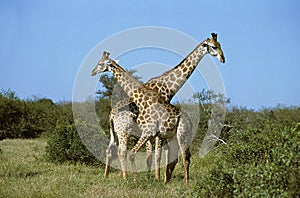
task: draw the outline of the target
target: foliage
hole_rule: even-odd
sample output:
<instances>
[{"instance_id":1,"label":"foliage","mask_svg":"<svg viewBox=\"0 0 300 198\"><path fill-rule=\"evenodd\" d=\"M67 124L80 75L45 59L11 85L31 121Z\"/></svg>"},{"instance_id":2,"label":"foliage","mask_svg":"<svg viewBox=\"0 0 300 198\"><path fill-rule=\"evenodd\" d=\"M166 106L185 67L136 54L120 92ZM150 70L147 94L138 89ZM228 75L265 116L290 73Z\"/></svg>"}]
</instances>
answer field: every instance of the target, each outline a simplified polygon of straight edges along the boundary
<instances>
[{"instance_id":1,"label":"foliage","mask_svg":"<svg viewBox=\"0 0 300 198\"><path fill-rule=\"evenodd\" d=\"M54 104L50 99L20 100L14 91L4 89L0 94L0 138L31 138L46 134L47 144L43 144L46 152L41 155L39 146L34 146L30 149L35 150L35 154L24 149L22 142L35 140L15 140L18 144L11 147L1 146L0 151L1 166L0 177L0 196L5 195L13 191L16 196L19 191L14 191L10 184L14 182L21 185L20 192L29 187L32 191L28 196L35 194L41 195L64 194L60 190L62 185L66 187L69 182L80 187L74 191L82 193L87 191L86 186L82 187L80 182L88 182L85 177L90 178L88 195L94 195L100 192L106 192L108 196L126 196L143 195L146 191L150 196L152 192L159 196L166 196L219 197L299 197L300 184L299 180L300 176L299 164L300 158L299 152L300 132L300 107L288 107L280 106L270 109L262 109L258 111L241 107L232 107L227 110L225 124L233 127L222 131L221 137L227 144L217 145L211 153L202 158L197 157L197 149L202 141L209 123L213 102L228 104L229 100L221 96L215 95L211 92L203 91L194 96L200 103L200 121L198 127L198 132L191 146L193 156L190 170L191 185L189 190L182 186L182 169L178 165L169 184L164 185L143 173L138 174L137 183L130 177L128 181L119 180L120 175L112 173L110 179L104 180L93 166L87 168L86 164L98 165L99 161L85 147L75 126L72 114L72 104L68 102ZM101 126L108 135L108 115L110 108L110 98L101 96L98 101L92 101L96 106L96 110ZM43 188L37 190L41 184L37 182L41 177L44 183L51 182L58 187L47 187L52 191L45 192ZM87 127L91 132L97 128L80 121L80 127ZM16 160L20 154L13 153L14 149L23 152L24 159L20 161ZM73 167L69 171L56 169L68 166ZM14 140L4 140L0 142L2 146ZM48 160L59 163L54 165L44 160L44 155ZM97 137L87 134L86 138L93 139ZM185 105L189 108L193 108L194 103ZM81 179L69 178L74 174ZM36 182L37 187L30 186L32 182ZM68 193L74 194L73 189L69 189ZM106 142L104 145L95 145L96 147L107 146ZM111 193L112 185L115 190ZM103 167L98 170L104 172ZM62 183L55 183L60 179ZM53 172L57 175L53 178ZM85 173L79 172L83 169ZM86 108L91 106L82 106ZM95 109L87 109L91 111Z\"/></svg>"},{"instance_id":2,"label":"foliage","mask_svg":"<svg viewBox=\"0 0 300 198\"><path fill-rule=\"evenodd\" d=\"M53 162L70 162L74 163L79 162L89 164L98 164L99 162L93 154L97 153L97 149L105 145L97 145L97 143L90 143L99 140L99 135L100 131L97 127L91 126L87 123L90 118L90 113L94 112L96 106L96 112L99 119L99 123L101 127L108 136L109 132L109 126L108 117L110 109L110 101L109 97L111 94L116 83L111 76L105 75L101 75L100 80L104 88L104 92L100 90L96 93L100 95L97 100L90 99L84 102L72 103L76 108L76 127L72 115L72 107L65 104L62 106L66 107L64 110L65 116L60 118L56 124L55 130L50 135L46 149L46 153L47 159ZM88 141L89 145L94 147L92 148L93 155L84 145L83 141ZM81 134L83 130L85 134ZM96 156L102 158L104 156ZM78 127L80 128L78 132Z\"/></svg>"},{"instance_id":3,"label":"foliage","mask_svg":"<svg viewBox=\"0 0 300 198\"><path fill-rule=\"evenodd\" d=\"M104 74L100 76L99 81L101 85L101 89L100 89L95 93L98 95L99 99L106 98L112 99L112 97L115 97L115 100L119 100L127 96L126 94L118 84L117 81L112 75L108 74ZM133 74L137 71L135 70L126 71L136 79L139 80L142 78Z\"/></svg>"},{"instance_id":4,"label":"foliage","mask_svg":"<svg viewBox=\"0 0 300 198\"><path fill-rule=\"evenodd\" d=\"M226 106L230 103L230 99L221 94L217 94L213 91L211 90L207 90L203 89L203 90L194 94L193 97L195 101L195 103L190 105L199 105L199 108L195 108L195 109L199 109L199 115L198 115L200 118L196 135L191 146L191 150L196 152L196 148L198 149L199 145L201 145L206 135L207 135L209 126L210 126L210 131L212 135L220 136L218 135L220 134L212 134L214 133L218 133L222 130L219 130L220 126L219 124L223 122L223 117L225 117L226 113Z\"/></svg>"},{"instance_id":5,"label":"foliage","mask_svg":"<svg viewBox=\"0 0 300 198\"><path fill-rule=\"evenodd\" d=\"M0 139L11 138L34 138L39 136L43 133L50 133L54 128L59 115L60 108L49 99L44 98L32 100L23 100L19 99L13 91L9 90L0 92Z\"/></svg>"},{"instance_id":6,"label":"foliage","mask_svg":"<svg viewBox=\"0 0 300 198\"><path fill-rule=\"evenodd\" d=\"M13 99L4 97L0 94L0 139L11 138L21 137L20 131L24 131L24 124L25 110L26 108L25 103L17 99Z\"/></svg>"},{"instance_id":7,"label":"foliage","mask_svg":"<svg viewBox=\"0 0 300 198\"><path fill-rule=\"evenodd\" d=\"M50 161L57 162L84 162L88 164L93 164L97 163L95 157L86 149L79 136L75 127L72 114L72 103L68 102L53 103L50 99L42 98L41 99L37 98L24 100L19 99L12 90L3 91L0 95L0 139L13 138L35 138L41 136L48 137L47 157Z\"/></svg>"},{"instance_id":8,"label":"foliage","mask_svg":"<svg viewBox=\"0 0 300 198\"><path fill-rule=\"evenodd\" d=\"M54 131L49 138L46 148L46 155L47 159L53 162L63 163L64 162L70 162L74 163L81 162L88 164L98 164L97 160L86 148L83 144L77 131L74 123L69 123L59 122L56 126Z\"/></svg>"},{"instance_id":9,"label":"foliage","mask_svg":"<svg viewBox=\"0 0 300 198\"><path fill-rule=\"evenodd\" d=\"M155 181L153 177L148 178L147 174L140 172L135 183L131 175L127 181L120 180L120 174L112 173L107 181L102 176L104 169L89 167L81 164L71 165L67 163L58 165L50 164L43 160L43 147L47 145L38 140L9 140L1 142L1 167L0 176L1 196L11 195L38 195L42 196L71 194L75 196L84 195L94 195L105 193L105 196L130 196L139 195L176 196L209 197L299 197L299 144L298 146L300 129L299 116L300 109L280 109L264 110L259 112L243 109L228 112L228 121L234 124L235 120L240 122L231 129L227 138L227 145L223 145L203 158L193 157L191 165L191 186L190 190L184 187L182 168L178 165L169 184L165 185L160 182ZM66 138L56 141L68 145L67 139L76 139L76 134L71 123L63 123L59 122L56 129L62 136L67 133ZM67 151L62 149L63 153L72 153L71 149ZM82 146L76 152L84 156L81 152ZM73 161L76 157L68 157ZM250 116L240 116L246 114ZM64 187L64 192L60 191ZM7 185L12 183L16 185Z\"/></svg>"},{"instance_id":10,"label":"foliage","mask_svg":"<svg viewBox=\"0 0 300 198\"><path fill-rule=\"evenodd\" d=\"M224 145L202 159L210 162L209 166L209 170L200 176L194 188L194 194L200 197L206 196L211 197L230 197L234 196L251 197L299 197L299 191L300 183L296 178L300 177L299 164L300 159L299 152L300 148L299 144L300 140L300 108L285 108L267 109L257 112L250 110L233 108L228 114L227 121L235 126L227 137L227 145Z\"/></svg>"}]
</instances>

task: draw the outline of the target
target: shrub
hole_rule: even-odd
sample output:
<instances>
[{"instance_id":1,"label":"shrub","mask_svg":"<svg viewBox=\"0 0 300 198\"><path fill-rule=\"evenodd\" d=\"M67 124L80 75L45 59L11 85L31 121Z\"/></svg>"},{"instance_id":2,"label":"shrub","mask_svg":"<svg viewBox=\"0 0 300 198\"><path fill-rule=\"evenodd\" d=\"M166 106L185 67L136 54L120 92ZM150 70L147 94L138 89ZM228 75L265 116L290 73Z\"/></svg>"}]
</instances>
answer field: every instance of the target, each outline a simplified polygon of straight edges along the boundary
<instances>
[{"instance_id":1,"label":"shrub","mask_svg":"<svg viewBox=\"0 0 300 198\"><path fill-rule=\"evenodd\" d=\"M0 139L11 138L20 138L21 136L20 132L24 129L25 122L24 121L26 105L25 103L18 99L2 97L0 94Z\"/></svg>"},{"instance_id":2,"label":"shrub","mask_svg":"<svg viewBox=\"0 0 300 198\"><path fill-rule=\"evenodd\" d=\"M59 106L55 104L49 99L44 98L40 99L30 100L23 100L19 99L13 91L8 90L0 92L0 139L11 138L34 138L39 136L43 133L48 132L53 130L58 119L59 111Z\"/></svg>"},{"instance_id":3,"label":"shrub","mask_svg":"<svg viewBox=\"0 0 300 198\"><path fill-rule=\"evenodd\" d=\"M77 131L74 123L58 123L54 131L49 138L48 143L46 147L46 156L48 160L59 163L68 162L75 163L80 162L93 165L98 163L96 158L91 154L83 144Z\"/></svg>"},{"instance_id":4,"label":"shrub","mask_svg":"<svg viewBox=\"0 0 300 198\"><path fill-rule=\"evenodd\" d=\"M223 145L213 152L206 156L203 160L210 162L208 170L202 173L199 177L195 186L193 186L193 195L200 197L230 197L234 196L251 197L300 197L299 193L300 183L298 179L300 175L299 166L300 157L299 154L300 131L299 108L287 108L281 109L264 110L259 112L242 109L234 109L235 113L230 112L227 120L235 126L230 132L227 145Z\"/></svg>"}]
</instances>

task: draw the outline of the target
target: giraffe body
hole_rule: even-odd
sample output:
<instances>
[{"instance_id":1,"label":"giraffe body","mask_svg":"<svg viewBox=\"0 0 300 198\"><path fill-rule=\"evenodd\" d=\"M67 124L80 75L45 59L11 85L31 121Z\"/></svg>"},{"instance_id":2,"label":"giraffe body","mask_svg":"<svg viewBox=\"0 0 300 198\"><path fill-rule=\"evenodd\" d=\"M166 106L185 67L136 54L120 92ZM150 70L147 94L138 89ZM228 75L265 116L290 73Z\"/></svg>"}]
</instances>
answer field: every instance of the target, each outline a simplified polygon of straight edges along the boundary
<instances>
[{"instance_id":1,"label":"giraffe body","mask_svg":"<svg viewBox=\"0 0 300 198\"><path fill-rule=\"evenodd\" d=\"M137 131L132 129L137 129L136 124L134 120L136 118L136 114L132 113L133 112L126 110L124 110L119 112L115 115L114 116L110 116L110 119L113 120L113 126L116 132L118 139L119 144L118 149L118 155L123 173L123 178L127 178L126 156L127 158L127 144L129 137L133 134L131 133ZM108 177L109 167L110 164L112 159L115 154L111 154L111 152L116 152L116 143L115 141L111 141L107 150L106 164L105 177ZM113 134L110 135L114 136Z\"/></svg>"}]
</instances>

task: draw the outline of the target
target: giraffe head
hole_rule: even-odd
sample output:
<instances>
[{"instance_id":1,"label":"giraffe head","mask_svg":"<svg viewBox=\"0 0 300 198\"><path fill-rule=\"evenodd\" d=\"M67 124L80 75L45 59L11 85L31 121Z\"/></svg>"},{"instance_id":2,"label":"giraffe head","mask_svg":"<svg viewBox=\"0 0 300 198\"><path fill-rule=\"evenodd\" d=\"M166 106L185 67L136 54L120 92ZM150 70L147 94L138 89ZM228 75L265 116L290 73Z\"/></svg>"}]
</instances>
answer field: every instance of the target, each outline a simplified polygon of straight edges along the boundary
<instances>
[{"instance_id":1,"label":"giraffe head","mask_svg":"<svg viewBox=\"0 0 300 198\"><path fill-rule=\"evenodd\" d=\"M212 33L212 38L207 38L206 40L203 44L203 45L206 49L208 54L209 54L218 58L220 62L224 63L225 62L225 58L222 50L221 47L220 43L217 40L217 35L216 33Z\"/></svg>"},{"instance_id":2,"label":"giraffe head","mask_svg":"<svg viewBox=\"0 0 300 198\"><path fill-rule=\"evenodd\" d=\"M106 72L106 71L110 71L110 68L113 62L118 62L117 60L115 61L109 58L110 53L105 51L104 50L102 58L100 59L98 63L92 71L91 75L94 76L99 73Z\"/></svg>"}]
</instances>

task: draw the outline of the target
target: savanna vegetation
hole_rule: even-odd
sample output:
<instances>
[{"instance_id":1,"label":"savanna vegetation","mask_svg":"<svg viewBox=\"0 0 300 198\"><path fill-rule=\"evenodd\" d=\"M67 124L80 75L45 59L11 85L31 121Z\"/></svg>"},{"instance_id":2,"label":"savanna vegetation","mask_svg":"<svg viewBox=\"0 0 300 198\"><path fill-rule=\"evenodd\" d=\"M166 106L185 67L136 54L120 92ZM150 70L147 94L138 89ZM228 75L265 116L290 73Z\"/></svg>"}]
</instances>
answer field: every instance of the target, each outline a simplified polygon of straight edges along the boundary
<instances>
[{"instance_id":1,"label":"savanna vegetation","mask_svg":"<svg viewBox=\"0 0 300 198\"><path fill-rule=\"evenodd\" d=\"M194 102L186 105L199 105L201 118L198 124L198 130L191 146L192 156L189 188L184 185L184 175L181 163L177 165L170 183L166 184L154 179L154 174L140 173L136 179L130 174L128 180L124 181L121 176L119 170L113 170L108 179L103 179L104 165L93 155L86 148L77 132L74 122L71 102L63 102L55 103L49 99L43 98L20 99L13 90L2 90L0 96L0 197L163 197L300 197L300 191L300 154L300 107L291 107L279 106L272 108L265 108L258 111L241 107L227 107L227 111L223 130L212 151L201 159L198 155L199 148L208 127L212 106L216 101L230 106L230 100L210 91L203 91L195 94ZM115 82L108 76L103 76L100 80L103 86L95 102L100 124L105 133L109 134L108 114L110 109L111 94Z\"/></svg>"}]
</instances>

